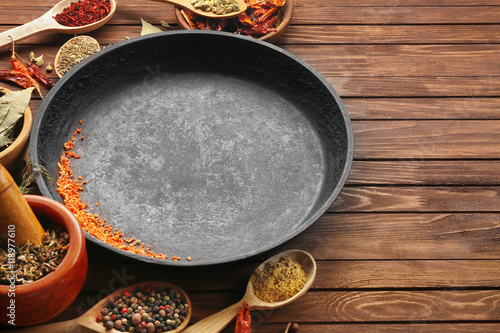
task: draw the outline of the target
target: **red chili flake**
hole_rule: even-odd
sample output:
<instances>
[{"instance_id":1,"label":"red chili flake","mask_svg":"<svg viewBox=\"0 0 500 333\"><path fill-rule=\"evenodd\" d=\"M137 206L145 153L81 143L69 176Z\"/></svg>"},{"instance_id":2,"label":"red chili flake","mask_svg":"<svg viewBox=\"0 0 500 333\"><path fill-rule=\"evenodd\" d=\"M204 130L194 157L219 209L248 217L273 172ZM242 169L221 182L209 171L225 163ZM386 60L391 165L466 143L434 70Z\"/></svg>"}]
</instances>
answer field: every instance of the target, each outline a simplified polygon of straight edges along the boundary
<instances>
[{"instance_id":1,"label":"red chili flake","mask_svg":"<svg viewBox=\"0 0 500 333\"><path fill-rule=\"evenodd\" d=\"M130 296L130 293L126 291L125 291L123 295L127 298Z\"/></svg>"},{"instance_id":2,"label":"red chili flake","mask_svg":"<svg viewBox=\"0 0 500 333\"><path fill-rule=\"evenodd\" d=\"M81 125L83 122L81 119L77 121L80 123Z\"/></svg>"},{"instance_id":3,"label":"red chili flake","mask_svg":"<svg viewBox=\"0 0 500 333\"><path fill-rule=\"evenodd\" d=\"M140 323L141 328L142 327L146 327L147 325L147 323L143 321Z\"/></svg>"},{"instance_id":4,"label":"red chili flake","mask_svg":"<svg viewBox=\"0 0 500 333\"><path fill-rule=\"evenodd\" d=\"M96 321L99 322L103 321L102 320L102 316L101 315L97 315L96 317Z\"/></svg>"},{"instance_id":5,"label":"red chili flake","mask_svg":"<svg viewBox=\"0 0 500 333\"><path fill-rule=\"evenodd\" d=\"M123 313L127 313L127 311L128 311L126 307L123 307L121 311Z\"/></svg>"},{"instance_id":6,"label":"red chili flake","mask_svg":"<svg viewBox=\"0 0 500 333\"><path fill-rule=\"evenodd\" d=\"M111 320L115 320L116 318L116 314L114 314L111 316Z\"/></svg>"},{"instance_id":7,"label":"red chili flake","mask_svg":"<svg viewBox=\"0 0 500 333\"><path fill-rule=\"evenodd\" d=\"M60 24L64 26L77 27L87 25L99 21L107 16L111 10L111 4L109 0L81 0L72 3L60 13L56 14L53 18Z\"/></svg>"}]
</instances>

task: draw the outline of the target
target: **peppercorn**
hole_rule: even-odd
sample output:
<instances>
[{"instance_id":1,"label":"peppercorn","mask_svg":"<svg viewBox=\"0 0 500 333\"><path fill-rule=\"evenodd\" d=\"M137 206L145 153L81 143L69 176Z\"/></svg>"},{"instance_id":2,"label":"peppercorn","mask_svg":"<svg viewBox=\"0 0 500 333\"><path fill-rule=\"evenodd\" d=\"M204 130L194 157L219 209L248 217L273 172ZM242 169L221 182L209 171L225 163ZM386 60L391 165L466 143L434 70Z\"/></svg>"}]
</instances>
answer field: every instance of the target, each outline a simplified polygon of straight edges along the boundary
<instances>
[{"instance_id":1,"label":"peppercorn","mask_svg":"<svg viewBox=\"0 0 500 333\"><path fill-rule=\"evenodd\" d=\"M291 327L291 332L293 332L294 333L299 331L299 324L297 323L293 323Z\"/></svg>"},{"instance_id":2,"label":"peppercorn","mask_svg":"<svg viewBox=\"0 0 500 333\"><path fill-rule=\"evenodd\" d=\"M114 328L114 322L111 320L109 320L105 322L104 325L106 330L112 330L110 329Z\"/></svg>"},{"instance_id":3,"label":"peppercorn","mask_svg":"<svg viewBox=\"0 0 500 333\"><path fill-rule=\"evenodd\" d=\"M132 317L132 325L134 325L134 326L140 323L142 318L142 317L139 313L135 313Z\"/></svg>"}]
</instances>

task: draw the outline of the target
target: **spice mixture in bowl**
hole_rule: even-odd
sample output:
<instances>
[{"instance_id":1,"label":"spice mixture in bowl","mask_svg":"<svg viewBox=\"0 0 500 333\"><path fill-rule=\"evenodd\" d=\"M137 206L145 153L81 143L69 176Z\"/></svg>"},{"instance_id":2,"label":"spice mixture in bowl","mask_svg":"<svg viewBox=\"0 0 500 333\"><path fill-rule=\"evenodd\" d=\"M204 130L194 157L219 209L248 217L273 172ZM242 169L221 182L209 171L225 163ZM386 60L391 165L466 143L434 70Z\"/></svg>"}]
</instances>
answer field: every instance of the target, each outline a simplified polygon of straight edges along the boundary
<instances>
[{"instance_id":1,"label":"spice mixture in bowl","mask_svg":"<svg viewBox=\"0 0 500 333\"><path fill-rule=\"evenodd\" d=\"M0 324L6 325L25 326L49 322L66 309L76 298L84 284L87 272L87 256L83 231L74 217L62 204L51 199L35 195L24 195L26 200L45 230L54 230L54 236L62 239L52 240L53 244L44 243L39 250L31 249L25 251L16 258L15 262L32 261L31 269L35 270L35 274L28 274L22 270L8 270L7 285L0 285ZM60 227L65 231L56 231ZM34 281L27 281L31 276ZM28 267L26 262L23 267ZM34 275L42 275L35 278Z\"/></svg>"},{"instance_id":2,"label":"spice mixture in bowl","mask_svg":"<svg viewBox=\"0 0 500 333\"><path fill-rule=\"evenodd\" d=\"M273 0L265 1L245 0L248 6L245 13L236 18L228 19L209 19L175 6L175 15L181 27L190 30L204 30L223 31L235 33L251 37L271 43L277 42L281 37L287 28L291 20L294 6L293 0Z\"/></svg>"}]
</instances>

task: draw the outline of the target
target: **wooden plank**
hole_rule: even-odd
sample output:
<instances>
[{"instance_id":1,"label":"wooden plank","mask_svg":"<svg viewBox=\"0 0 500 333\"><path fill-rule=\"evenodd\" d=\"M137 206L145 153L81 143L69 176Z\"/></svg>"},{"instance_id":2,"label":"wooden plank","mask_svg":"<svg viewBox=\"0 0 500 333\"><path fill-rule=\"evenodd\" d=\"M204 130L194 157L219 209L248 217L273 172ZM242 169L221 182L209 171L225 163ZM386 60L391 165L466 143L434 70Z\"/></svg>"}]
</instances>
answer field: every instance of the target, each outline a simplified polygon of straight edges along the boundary
<instances>
[{"instance_id":1,"label":"wooden plank","mask_svg":"<svg viewBox=\"0 0 500 333\"><path fill-rule=\"evenodd\" d=\"M427 76L431 73L437 76L500 76L500 45L491 44L485 45L477 45L469 44L467 45L311 45L307 46L299 45L284 45L283 48L299 57L317 69L325 76L393 76L416 77Z\"/></svg>"},{"instance_id":2,"label":"wooden plank","mask_svg":"<svg viewBox=\"0 0 500 333\"><path fill-rule=\"evenodd\" d=\"M426 6L346 6L342 4L336 6L325 0L320 11L314 9L319 4L301 1L294 8L292 24L309 24L313 21L317 24L496 24L500 23L500 5L468 6L457 6L453 5L441 6L430 5ZM149 1L138 2L131 2L119 3L115 14L108 24L119 24L123 25L134 24L141 18L152 20L158 20L171 17L173 13L173 6L166 4L161 4ZM0 24L23 24L41 16L53 6L53 2L45 3L41 6L25 7L14 6L3 8Z\"/></svg>"},{"instance_id":3,"label":"wooden plank","mask_svg":"<svg viewBox=\"0 0 500 333\"><path fill-rule=\"evenodd\" d=\"M500 292L496 290L458 290L402 291L398 290L378 291L313 291L307 293L296 301L284 307L272 310L254 311L252 319L253 326L257 327L265 323L285 323L289 322L312 323L339 323L352 322L357 323L395 322L404 323L465 321L488 321L497 320L500 313ZM209 293L187 293L192 301L193 313L192 324L238 301L242 294L232 292L226 293ZM56 321L74 318L82 314L87 308L86 297L88 301L94 296L81 294L63 316L59 317Z\"/></svg>"},{"instance_id":4,"label":"wooden plank","mask_svg":"<svg viewBox=\"0 0 500 333\"><path fill-rule=\"evenodd\" d=\"M327 4L323 6L321 12L313 9L317 6L316 2L306 2L294 7L294 11L292 21L293 24L311 24L312 21L318 24L430 24L496 24L500 23L500 6L433 6L425 7L421 6L409 7L351 7L335 6Z\"/></svg>"},{"instance_id":5,"label":"wooden plank","mask_svg":"<svg viewBox=\"0 0 500 333\"><path fill-rule=\"evenodd\" d=\"M481 121L457 120L435 121L430 120L414 121L356 121L352 123L355 144L354 159L418 159L433 158L437 159L480 158L485 159L500 158L500 121L496 120Z\"/></svg>"},{"instance_id":6,"label":"wooden plank","mask_svg":"<svg viewBox=\"0 0 500 333\"><path fill-rule=\"evenodd\" d=\"M500 214L490 213L481 214L475 213L416 213L406 212L405 214L397 213L347 213L326 214L304 232L295 238L292 243L284 245L280 250L296 248L308 251L318 260L397 260L464 259L500 259Z\"/></svg>"},{"instance_id":7,"label":"wooden plank","mask_svg":"<svg viewBox=\"0 0 500 333\"><path fill-rule=\"evenodd\" d=\"M408 322L430 321L434 322L445 321L478 321L497 320L500 313L500 290L456 290L422 291L390 291L354 291L350 292L334 291L311 291L307 293L298 300L282 308L254 313L256 325L258 321L269 323L280 323L294 321L307 323L330 322ZM226 295L209 293L192 295L193 308L200 309L193 314L193 322L213 313L222 308L220 304L230 305L233 298L232 294Z\"/></svg>"},{"instance_id":8,"label":"wooden plank","mask_svg":"<svg viewBox=\"0 0 500 333\"><path fill-rule=\"evenodd\" d=\"M487 43L496 44L500 43L500 25L493 24L489 25L295 25L291 24L279 41L277 45L290 44L310 45L315 44L321 45L330 44L483 44ZM108 24L99 29L88 34L99 40L103 44L110 44L128 37L139 36L141 29L139 22L126 26L113 24ZM63 39L64 35L60 36L56 33L45 33L19 43L55 44ZM166 21L172 28L168 30L181 29L172 12L161 19ZM157 17L147 17L148 21L164 30L160 25ZM14 28L16 25L6 25L2 27L3 31Z\"/></svg>"},{"instance_id":9,"label":"wooden plank","mask_svg":"<svg viewBox=\"0 0 500 333\"><path fill-rule=\"evenodd\" d=\"M495 186L465 187L463 186L451 187L354 187L346 186L342 191L338 199L330 208L331 211L342 212L455 212L500 212L500 205L499 188Z\"/></svg>"},{"instance_id":10,"label":"wooden plank","mask_svg":"<svg viewBox=\"0 0 500 333\"><path fill-rule=\"evenodd\" d=\"M475 333L479 332L486 333L496 333L500 331L500 324L494 323L434 323L426 322L414 323L387 323L382 324L378 323L362 324L350 323L346 324L324 323L317 324L299 323L299 333L346 333L350 332L357 333L361 332L366 333L378 333L383 332L390 333L394 332L413 333L434 333L438 332L443 333L460 332L464 333L468 332ZM252 327L252 332L259 333L282 333L286 330L287 323L269 324L261 325L255 328ZM233 333L229 330L222 333Z\"/></svg>"},{"instance_id":11,"label":"wooden plank","mask_svg":"<svg viewBox=\"0 0 500 333\"><path fill-rule=\"evenodd\" d=\"M500 119L500 98L389 98L352 98L346 97L343 101L352 120L382 120L427 119L445 120L446 119L495 120Z\"/></svg>"},{"instance_id":12,"label":"wooden plank","mask_svg":"<svg viewBox=\"0 0 500 333\"><path fill-rule=\"evenodd\" d=\"M401 77L397 76L389 77L356 77L334 76L326 75L322 72L328 70L323 66L316 68L336 90L341 97L451 97L499 97L500 85L500 77L484 77L480 76L462 77L438 77L434 76L424 77Z\"/></svg>"},{"instance_id":13,"label":"wooden plank","mask_svg":"<svg viewBox=\"0 0 500 333\"><path fill-rule=\"evenodd\" d=\"M469 288L473 287L496 288L500 287L500 278L496 269L500 264L499 260L408 260L394 261L385 260L381 261L351 261L317 262L318 269L316 278L313 285L314 289L382 289L417 288Z\"/></svg>"},{"instance_id":14,"label":"wooden plank","mask_svg":"<svg viewBox=\"0 0 500 333\"><path fill-rule=\"evenodd\" d=\"M465 186L476 186L480 185L493 186L500 186L500 161L496 160L472 160L468 161L460 160L439 161L412 159L407 160L385 161L366 161L354 160L352 166L347 183L347 185L415 185L438 186L442 185Z\"/></svg>"},{"instance_id":15,"label":"wooden plank","mask_svg":"<svg viewBox=\"0 0 500 333\"><path fill-rule=\"evenodd\" d=\"M499 267L500 260L399 260L367 261L317 261L317 275L311 289L390 289L413 288L496 288L500 286L500 277L495 267ZM211 291L215 292L233 290L240 292L244 289L254 269L260 262L250 264L233 263L233 269L228 271L210 267L193 267L188 270L169 269L168 281L190 292ZM82 292L89 294L105 294L131 284L147 281L153 281L162 274L165 268L160 266L153 266L137 262L130 262L126 264L95 264L93 260L89 267L89 274Z\"/></svg>"},{"instance_id":16,"label":"wooden plank","mask_svg":"<svg viewBox=\"0 0 500 333\"><path fill-rule=\"evenodd\" d=\"M290 25L283 36L277 44L465 44L500 43L500 26L495 24L489 25Z\"/></svg>"}]
</instances>

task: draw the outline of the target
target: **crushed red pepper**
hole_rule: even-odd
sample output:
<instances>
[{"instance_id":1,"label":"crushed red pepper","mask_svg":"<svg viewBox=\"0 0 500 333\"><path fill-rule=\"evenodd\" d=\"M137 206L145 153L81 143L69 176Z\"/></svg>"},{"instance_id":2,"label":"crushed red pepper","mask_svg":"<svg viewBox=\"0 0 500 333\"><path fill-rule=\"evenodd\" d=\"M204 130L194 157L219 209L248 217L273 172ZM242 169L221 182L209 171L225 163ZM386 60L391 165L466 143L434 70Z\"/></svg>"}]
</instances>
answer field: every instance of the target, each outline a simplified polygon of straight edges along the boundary
<instances>
[{"instance_id":1,"label":"crushed red pepper","mask_svg":"<svg viewBox=\"0 0 500 333\"><path fill-rule=\"evenodd\" d=\"M74 177L71 165L70 158L82 158L74 152L75 145L73 135L70 140L63 145L65 150L61 156L58 164L59 170L59 176L57 182L57 190L63 199L65 205L73 214L85 230L91 235L117 248L137 254L159 259L165 259L169 256L162 254L158 254L150 250L149 244L147 246L134 238L124 238L122 233L117 229L107 224L105 219L101 219L98 214L93 214L87 211L88 204L84 202L80 197L80 193L83 189L83 185L87 182L80 176ZM173 256L172 260L176 261L180 260L180 257ZM78 128L75 133L81 133L81 128ZM81 119L78 123L82 124ZM98 206L98 202L94 205Z\"/></svg>"},{"instance_id":2,"label":"crushed red pepper","mask_svg":"<svg viewBox=\"0 0 500 333\"><path fill-rule=\"evenodd\" d=\"M99 21L107 16L111 10L111 4L109 0L79 0L79 1L72 3L61 12L55 15L54 18L59 24L70 27L77 27L87 25Z\"/></svg>"},{"instance_id":3,"label":"crushed red pepper","mask_svg":"<svg viewBox=\"0 0 500 333\"><path fill-rule=\"evenodd\" d=\"M232 32L258 38L276 30L278 22L278 17L280 10L285 4L286 0L270 0L266 1L256 0L244 0L247 4L247 10L236 18L228 19L211 19L194 14L193 12L181 10L181 13L188 24L192 29L221 31Z\"/></svg>"}]
</instances>

